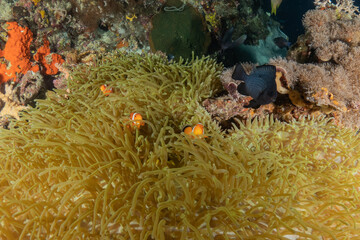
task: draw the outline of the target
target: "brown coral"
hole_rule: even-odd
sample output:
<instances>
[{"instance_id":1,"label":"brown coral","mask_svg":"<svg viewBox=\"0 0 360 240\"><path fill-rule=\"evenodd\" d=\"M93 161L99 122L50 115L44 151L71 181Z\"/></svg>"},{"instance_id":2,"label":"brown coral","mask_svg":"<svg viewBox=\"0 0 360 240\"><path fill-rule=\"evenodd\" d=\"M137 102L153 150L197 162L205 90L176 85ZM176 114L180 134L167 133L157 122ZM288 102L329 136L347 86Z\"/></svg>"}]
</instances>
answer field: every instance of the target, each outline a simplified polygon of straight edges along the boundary
<instances>
[{"instance_id":1,"label":"brown coral","mask_svg":"<svg viewBox=\"0 0 360 240\"><path fill-rule=\"evenodd\" d=\"M356 103L360 101L360 84L358 80L360 77L360 35L359 31L360 27L360 17L356 15L349 16L349 12L342 8L346 5L340 4L338 9L335 5L308 11L305 15L303 21L306 32L291 49L287 59L283 59L279 58L270 60L270 64L285 69L285 74L286 80L292 90L296 90L300 95L289 95L290 99L295 105L310 107L311 111L318 110L323 113L336 118L339 123L356 128L360 126L360 120L350 120L351 116L356 115L359 110ZM302 60L299 63L295 60ZM342 3L346 1L339 1Z\"/></svg>"}]
</instances>

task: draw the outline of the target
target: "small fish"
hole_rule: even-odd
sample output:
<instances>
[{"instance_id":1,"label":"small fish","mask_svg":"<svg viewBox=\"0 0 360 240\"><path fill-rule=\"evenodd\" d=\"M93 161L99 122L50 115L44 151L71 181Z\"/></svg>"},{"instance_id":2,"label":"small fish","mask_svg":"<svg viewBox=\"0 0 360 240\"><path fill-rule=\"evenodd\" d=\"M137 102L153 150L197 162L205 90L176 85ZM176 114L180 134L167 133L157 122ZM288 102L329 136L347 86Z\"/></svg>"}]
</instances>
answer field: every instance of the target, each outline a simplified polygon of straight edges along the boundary
<instances>
[{"instance_id":1,"label":"small fish","mask_svg":"<svg viewBox=\"0 0 360 240\"><path fill-rule=\"evenodd\" d=\"M282 1L283 0L271 0L271 14L277 15L276 14L276 12L280 5Z\"/></svg>"},{"instance_id":2,"label":"small fish","mask_svg":"<svg viewBox=\"0 0 360 240\"><path fill-rule=\"evenodd\" d=\"M167 57L168 62L172 61L175 57L173 54L168 54Z\"/></svg>"},{"instance_id":3,"label":"small fish","mask_svg":"<svg viewBox=\"0 0 360 240\"><path fill-rule=\"evenodd\" d=\"M141 126L144 126L145 123L142 121L143 119L141 115L142 114L136 113L132 112L134 113L130 113L130 119L132 122L132 126L138 129L140 129Z\"/></svg>"},{"instance_id":4,"label":"small fish","mask_svg":"<svg viewBox=\"0 0 360 240\"><path fill-rule=\"evenodd\" d=\"M272 65L266 65L258 66L254 69L250 75L247 75L241 64L237 64L232 76L233 79L243 81L243 83L240 83L237 88L238 92L243 95L250 96L253 98L248 105L244 106L246 108L257 108L262 105L268 104L275 101L277 96L277 88L275 79L276 77L276 67Z\"/></svg>"},{"instance_id":5,"label":"small fish","mask_svg":"<svg viewBox=\"0 0 360 240\"><path fill-rule=\"evenodd\" d=\"M192 137L204 138L208 137L204 135L204 126L200 123L199 123L192 127L188 125L183 128L183 132L187 135L192 135Z\"/></svg>"},{"instance_id":6,"label":"small fish","mask_svg":"<svg viewBox=\"0 0 360 240\"><path fill-rule=\"evenodd\" d=\"M183 131L186 135L190 135L192 132L192 127L190 125L186 125L183 129Z\"/></svg>"},{"instance_id":7,"label":"small fish","mask_svg":"<svg viewBox=\"0 0 360 240\"><path fill-rule=\"evenodd\" d=\"M232 41L232 35L234 31L234 29L232 26L230 29L226 31L221 41L221 50L224 51L232 48L237 47L242 44L246 40L247 36L247 35L244 34L234 41Z\"/></svg>"},{"instance_id":8,"label":"small fish","mask_svg":"<svg viewBox=\"0 0 360 240\"><path fill-rule=\"evenodd\" d=\"M110 94L111 92L112 94L113 90L112 88L107 88L109 87L105 84L104 84L100 86L100 90L102 91L105 96L109 96Z\"/></svg>"},{"instance_id":9,"label":"small fish","mask_svg":"<svg viewBox=\"0 0 360 240\"><path fill-rule=\"evenodd\" d=\"M291 45L291 44L286 38L282 37L276 37L278 38L274 38L273 40L276 45L280 48L283 49L281 48L286 48L288 49Z\"/></svg>"}]
</instances>

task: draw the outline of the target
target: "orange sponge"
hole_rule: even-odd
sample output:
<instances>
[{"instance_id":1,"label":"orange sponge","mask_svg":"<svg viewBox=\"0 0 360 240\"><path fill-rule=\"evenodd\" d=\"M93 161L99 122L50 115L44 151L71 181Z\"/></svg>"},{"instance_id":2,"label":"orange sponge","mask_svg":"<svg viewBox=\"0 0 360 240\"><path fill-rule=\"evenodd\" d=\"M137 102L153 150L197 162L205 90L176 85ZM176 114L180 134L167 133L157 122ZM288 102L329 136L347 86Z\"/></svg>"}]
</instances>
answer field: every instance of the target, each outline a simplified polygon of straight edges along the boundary
<instances>
[{"instance_id":1,"label":"orange sponge","mask_svg":"<svg viewBox=\"0 0 360 240\"><path fill-rule=\"evenodd\" d=\"M15 22L7 22L8 26L8 40L5 46L4 50L0 50L0 57L6 58L6 63L0 63L0 83L6 82L9 80L18 81L17 74L24 74L30 70L36 72L40 70L39 65L34 62L31 62L30 46L33 39L33 34L29 28L20 26ZM34 60L41 64L43 67L42 73L49 75L57 74L59 69L55 67L55 63L63 63L64 61L60 55L50 52L50 45L48 40L44 36L44 45L39 48L34 56Z\"/></svg>"},{"instance_id":2,"label":"orange sponge","mask_svg":"<svg viewBox=\"0 0 360 240\"><path fill-rule=\"evenodd\" d=\"M0 57L4 57L10 64L9 65L4 63L0 64L0 83L5 82L11 79L15 82L17 79L16 74L19 73L25 74L27 71L31 70L35 72L39 70L39 66L35 64L30 62L30 44L33 39L33 35L31 31L26 27L24 28L20 26L15 22L8 22L8 40L5 46L4 50L0 50Z\"/></svg>"},{"instance_id":3,"label":"orange sponge","mask_svg":"<svg viewBox=\"0 0 360 240\"><path fill-rule=\"evenodd\" d=\"M54 53L50 53L50 44L48 40L44 37L44 45L39 48L34 56L34 60L38 61L39 62L44 66L43 73L50 75L57 74L58 72L58 68L54 66L57 63L63 63L64 61L60 55Z\"/></svg>"}]
</instances>

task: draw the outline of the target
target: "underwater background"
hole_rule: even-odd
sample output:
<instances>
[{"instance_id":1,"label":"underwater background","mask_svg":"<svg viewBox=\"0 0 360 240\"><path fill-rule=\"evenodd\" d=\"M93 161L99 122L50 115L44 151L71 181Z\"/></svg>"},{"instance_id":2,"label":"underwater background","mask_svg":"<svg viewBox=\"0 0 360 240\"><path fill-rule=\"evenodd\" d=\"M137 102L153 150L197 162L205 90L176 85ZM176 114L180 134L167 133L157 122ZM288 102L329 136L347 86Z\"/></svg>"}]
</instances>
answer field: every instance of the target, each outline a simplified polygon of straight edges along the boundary
<instances>
[{"instance_id":1,"label":"underwater background","mask_svg":"<svg viewBox=\"0 0 360 240\"><path fill-rule=\"evenodd\" d=\"M95 0L91 1L69 0L0 0L0 239L360 239L360 176L359 172L360 142L358 133L360 125L360 30L359 1L345 0L332 1L326 0L236 0L222 1L174 0Z\"/></svg>"},{"instance_id":2,"label":"underwater background","mask_svg":"<svg viewBox=\"0 0 360 240\"><path fill-rule=\"evenodd\" d=\"M301 0L285 1L281 3L281 7L279 7L275 16L273 17L278 21L279 21L281 25L284 32L289 37L289 41L293 43L296 42L298 36L304 33L304 29L302 23L302 18L306 11L311 10L309 9L314 9L314 4L312 0ZM264 7L265 11L271 12L271 1L264 1ZM360 4L355 1L354 4L358 6Z\"/></svg>"},{"instance_id":3,"label":"underwater background","mask_svg":"<svg viewBox=\"0 0 360 240\"><path fill-rule=\"evenodd\" d=\"M298 36L304 33L304 29L301 22L302 18L306 11L311 10L309 9L314 9L314 4L312 0L295 0L291 1L284 1L279 8L275 17L275 19L281 23L283 30L289 37L289 41L293 43L296 42ZM271 11L271 1L264 1L264 7L265 11ZM355 6L360 6L360 0L355 0L354 3Z\"/></svg>"}]
</instances>

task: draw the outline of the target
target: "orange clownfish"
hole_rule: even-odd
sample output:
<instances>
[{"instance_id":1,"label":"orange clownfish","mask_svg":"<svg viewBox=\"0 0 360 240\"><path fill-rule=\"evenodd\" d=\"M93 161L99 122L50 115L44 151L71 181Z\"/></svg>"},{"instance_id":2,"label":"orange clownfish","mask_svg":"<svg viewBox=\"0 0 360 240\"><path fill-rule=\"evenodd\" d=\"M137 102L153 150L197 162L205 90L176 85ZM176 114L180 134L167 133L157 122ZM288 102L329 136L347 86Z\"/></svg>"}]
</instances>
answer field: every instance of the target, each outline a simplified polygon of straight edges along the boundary
<instances>
[{"instance_id":1,"label":"orange clownfish","mask_svg":"<svg viewBox=\"0 0 360 240\"><path fill-rule=\"evenodd\" d=\"M112 94L113 90L112 88L107 88L109 87L105 84L104 84L100 86L100 90L102 91L105 96L109 96L110 94L111 92Z\"/></svg>"},{"instance_id":2,"label":"orange clownfish","mask_svg":"<svg viewBox=\"0 0 360 240\"><path fill-rule=\"evenodd\" d=\"M139 129L142 125L143 127L145 123L142 121L143 119L141 115L142 114L136 113L131 113L130 116L130 120L132 121L131 125L134 127L138 128Z\"/></svg>"},{"instance_id":3,"label":"orange clownfish","mask_svg":"<svg viewBox=\"0 0 360 240\"><path fill-rule=\"evenodd\" d=\"M189 126L185 126L183 129L183 132L187 135L192 135L192 139L194 137L202 138L204 138L208 137L204 135L204 126L202 124L198 123L193 127Z\"/></svg>"}]
</instances>

